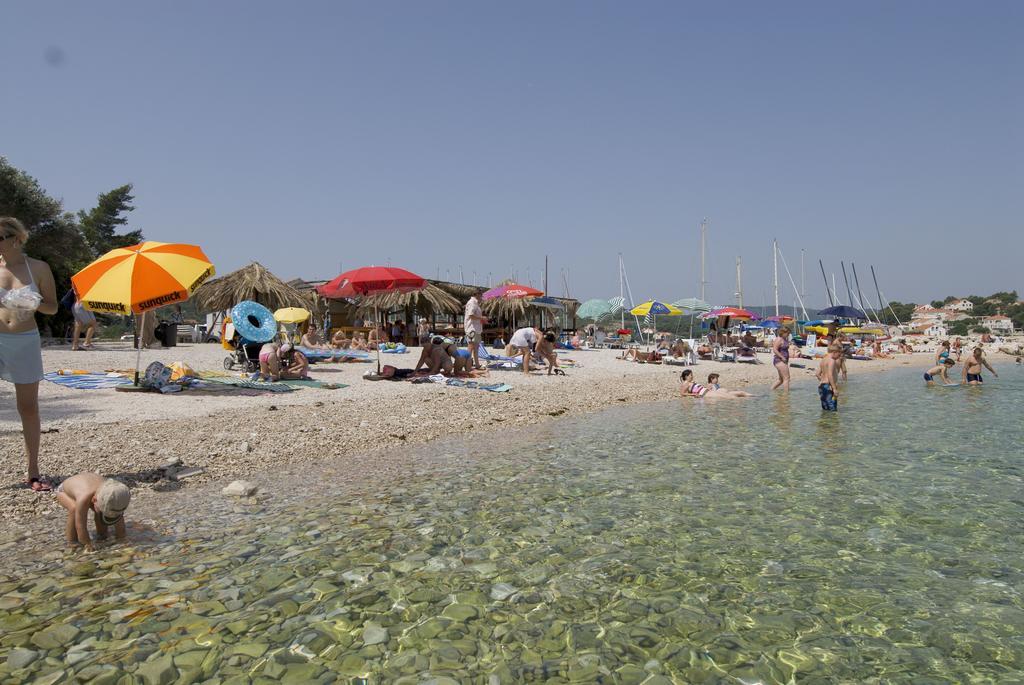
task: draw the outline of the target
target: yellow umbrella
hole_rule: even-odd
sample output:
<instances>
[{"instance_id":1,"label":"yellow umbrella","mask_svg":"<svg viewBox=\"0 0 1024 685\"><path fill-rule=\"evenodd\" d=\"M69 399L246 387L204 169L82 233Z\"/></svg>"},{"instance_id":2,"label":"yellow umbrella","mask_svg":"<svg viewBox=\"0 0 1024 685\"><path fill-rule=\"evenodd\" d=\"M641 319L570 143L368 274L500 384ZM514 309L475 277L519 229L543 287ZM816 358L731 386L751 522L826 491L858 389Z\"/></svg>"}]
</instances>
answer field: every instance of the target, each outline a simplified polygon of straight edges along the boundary
<instances>
[{"instance_id":1,"label":"yellow umbrella","mask_svg":"<svg viewBox=\"0 0 1024 685\"><path fill-rule=\"evenodd\" d=\"M140 329L144 327L145 313L150 310L185 300L204 282L215 273L214 267L198 246L147 241L137 245L111 250L72 276L73 287L84 307L88 310L122 315L143 314ZM138 347L135 380L137 386L139 374L140 343Z\"/></svg>"},{"instance_id":2,"label":"yellow umbrella","mask_svg":"<svg viewBox=\"0 0 1024 685\"><path fill-rule=\"evenodd\" d=\"M630 313L635 316L645 316L649 315L664 316L673 316L682 315L683 311L673 305L654 300L650 300L637 306L630 310Z\"/></svg>"},{"instance_id":3,"label":"yellow umbrella","mask_svg":"<svg viewBox=\"0 0 1024 685\"><path fill-rule=\"evenodd\" d=\"M288 307L279 309L274 312L274 317L279 323L290 324L297 324L308 320L311 314L308 310L298 307Z\"/></svg>"}]
</instances>

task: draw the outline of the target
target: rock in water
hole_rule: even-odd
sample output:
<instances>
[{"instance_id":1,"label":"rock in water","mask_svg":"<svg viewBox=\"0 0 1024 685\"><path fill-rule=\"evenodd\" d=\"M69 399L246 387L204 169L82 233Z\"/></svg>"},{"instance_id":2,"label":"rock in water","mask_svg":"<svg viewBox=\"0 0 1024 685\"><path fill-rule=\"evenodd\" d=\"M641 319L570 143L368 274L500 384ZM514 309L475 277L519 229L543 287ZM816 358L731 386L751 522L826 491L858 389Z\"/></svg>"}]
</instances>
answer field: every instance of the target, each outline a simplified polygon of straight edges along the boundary
<instances>
[{"instance_id":1,"label":"rock in water","mask_svg":"<svg viewBox=\"0 0 1024 685\"><path fill-rule=\"evenodd\" d=\"M379 644L388 642L389 638L389 633L387 629L373 623L367 623L362 634L364 645L370 645Z\"/></svg>"},{"instance_id":2,"label":"rock in water","mask_svg":"<svg viewBox=\"0 0 1024 685\"><path fill-rule=\"evenodd\" d=\"M10 651L8 655L7 662L8 668L12 671L22 668L32 663L38 657L38 652L29 649L19 648L15 648Z\"/></svg>"},{"instance_id":3,"label":"rock in water","mask_svg":"<svg viewBox=\"0 0 1024 685\"><path fill-rule=\"evenodd\" d=\"M257 486L247 481L241 480L236 480L231 483L222 490L222 494L229 496L240 496L245 497L253 495L257 490Z\"/></svg>"}]
</instances>

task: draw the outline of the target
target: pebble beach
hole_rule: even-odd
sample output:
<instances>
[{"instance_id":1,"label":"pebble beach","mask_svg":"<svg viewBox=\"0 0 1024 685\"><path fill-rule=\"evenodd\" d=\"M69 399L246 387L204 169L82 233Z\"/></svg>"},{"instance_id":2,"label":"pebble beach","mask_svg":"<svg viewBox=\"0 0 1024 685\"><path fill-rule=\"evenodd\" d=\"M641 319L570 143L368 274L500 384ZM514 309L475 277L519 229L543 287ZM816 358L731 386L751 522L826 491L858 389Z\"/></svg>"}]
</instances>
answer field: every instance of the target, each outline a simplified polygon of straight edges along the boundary
<instances>
[{"instance_id":1,"label":"pebble beach","mask_svg":"<svg viewBox=\"0 0 1024 685\"><path fill-rule=\"evenodd\" d=\"M320 363L310 366L312 379L347 386L339 389L302 388L293 392L252 396L221 396L184 392L170 395L67 388L45 381L39 385L43 428L40 468L55 482L88 469L123 480L133 489L133 514L141 516L150 502L183 489L226 485L237 479L252 480L311 463L339 466L340 477L355 482L402 468L401 447L464 433L479 434L481 446L502 438L512 428L579 415L611 406L678 399L679 367L619 360L619 350L587 350L559 355L575 363L564 376L493 369L482 381L507 383L514 388L506 393L394 381L369 382L361 377L374 363ZM0 476L6 484L0 509L0 534L9 537L39 530L54 545L61 541L59 506L52 494L37 494L21 486L24 476L23 444L11 387L0 385L0 407ZM99 342L92 351L72 351L66 346L48 346L43 351L44 369L131 370L136 356L129 343ZM763 353L758 365L702 361L693 368L700 379L713 372L720 373L722 386L767 394L776 373ZM185 344L172 348L143 351L141 363L182 361L198 371L223 371L224 350L217 344ZM932 354L920 353L883 360L849 362L852 374L930 363ZM384 363L411 368L419 357L417 347L402 355L385 355ZM804 369L793 368L793 385L811 382L816 362L801 359Z\"/></svg>"}]
</instances>

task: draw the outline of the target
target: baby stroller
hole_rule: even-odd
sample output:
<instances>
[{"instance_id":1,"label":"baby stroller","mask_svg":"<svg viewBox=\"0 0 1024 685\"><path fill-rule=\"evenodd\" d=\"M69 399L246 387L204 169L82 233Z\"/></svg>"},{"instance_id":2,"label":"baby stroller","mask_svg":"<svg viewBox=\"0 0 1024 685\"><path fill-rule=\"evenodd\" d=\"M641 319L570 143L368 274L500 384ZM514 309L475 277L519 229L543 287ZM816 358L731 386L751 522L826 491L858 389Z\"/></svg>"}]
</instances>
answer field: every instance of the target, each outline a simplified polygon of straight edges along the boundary
<instances>
[{"instance_id":1,"label":"baby stroller","mask_svg":"<svg viewBox=\"0 0 1024 685\"><path fill-rule=\"evenodd\" d=\"M234 351L224 359L223 365L226 370L233 370L237 367L248 373L260 371L259 356L263 343L252 343L236 335L224 346Z\"/></svg>"}]
</instances>

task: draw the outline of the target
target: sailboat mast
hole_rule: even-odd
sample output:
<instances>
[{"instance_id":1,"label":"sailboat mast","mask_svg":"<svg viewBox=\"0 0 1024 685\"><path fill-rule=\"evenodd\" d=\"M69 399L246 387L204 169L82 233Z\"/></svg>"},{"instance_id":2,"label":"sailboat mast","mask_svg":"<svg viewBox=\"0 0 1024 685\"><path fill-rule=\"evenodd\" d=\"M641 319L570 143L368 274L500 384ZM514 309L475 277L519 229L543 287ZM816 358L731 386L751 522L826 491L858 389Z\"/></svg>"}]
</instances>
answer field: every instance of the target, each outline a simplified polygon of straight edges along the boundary
<instances>
[{"instance_id":1,"label":"sailboat mast","mask_svg":"<svg viewBox=\"0 0 1024 685\"><path fill-rule=\"evenodd\" d=\"M826 274L824 270L822 261L823 260L819 259L819 265L823 279L825 283L830 306L834 306L835 304L833 297L832 292L829 288L828 281Z\"/></svg>"},{"instance_id":2,"label":"sailboat mast","mask_svg":"<svg viewBox=\"0 0 1024 685\"><path fill-rule=\"evenodd\" d=\"M871 265L871 271L878 299L879 305L879 311L884 313L884 307L877 279L873 265Z\"/></svg>"},{"instance_id":3,"label":"sailboat mast","mask_svg":"<svg viewBox=\"0 0 1024 685\"><path fill-rule=\"evenodd\" d=\"M806 300L805 277L805 271L804 264L805 250L801 248L801 298Z\"/></svg>"},{"instance_id":4,"label":"sailboat mast","mask_svg":"<svg viewBox=\"0 0 1024 685\"><path fill-rule=\"evenodd\" d=\"M620 329L624 328L624 276L622 254L619 252L619 264L620 286L620 299L623 303L621 312L620 323Z\"/></svg>"},{"instance_id":5,"label":"sailboat mast","mask_svg":"<svg viewBox=\"0 0 1024 685\"><path fill-rule=\"evenodd\" d=\"M778 317L780 315L779 304L778 274L777 245L777 240L773 240L773 279L775 315Z\"/></svg>"},{"instance_id":6,"label":"sailboat mast","mask_svg":"<svg viewBox=\"0 0 1024 685\"><path fill-rule=\"evenodd\" d=\"M848 291L848 301L851 307L854 305L854 301L851 290L850 285L845 268L845 263L841 260L841 267L847 291Z\"/></svg>"},{"instance_id":7,"label":"sailboat mast","mask_svg":"<svg viewBox=\"0 0 1024 685\"><path fill-rule=\"evenodd\" d=\"M706 238L706 230L708 221L705 216L700 225L701 237L701 257L700 280L700 298L702 301L706 301L706 282L705 260Z\"/></svg>"},{"instance_id":8,"label":"sailboat mast","mask_svg":"<svg viewBox=\"0 0 1024 685\"><path fill-rule=\"evenodd\" d=\"M742 309L743 305L742 277L741 272L741 257L737 255L736 262L736 284L737 289L736 294L737 302L737 306Z\"/></svg>"}]
</instances>

